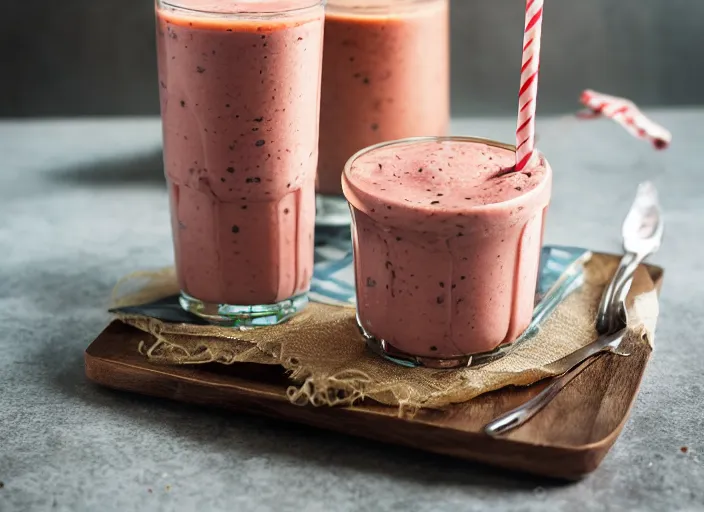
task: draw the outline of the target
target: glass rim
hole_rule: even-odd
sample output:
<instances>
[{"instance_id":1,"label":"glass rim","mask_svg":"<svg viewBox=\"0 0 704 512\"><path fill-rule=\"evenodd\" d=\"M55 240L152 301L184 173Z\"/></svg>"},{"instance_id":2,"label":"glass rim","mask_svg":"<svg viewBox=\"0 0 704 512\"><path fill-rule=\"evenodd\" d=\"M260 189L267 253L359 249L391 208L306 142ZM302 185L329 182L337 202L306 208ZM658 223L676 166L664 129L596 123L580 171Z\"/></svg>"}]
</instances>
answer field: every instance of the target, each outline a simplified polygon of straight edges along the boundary
<instances>
[{"instance_id":1,"label":"glass rim","mask_svg":"<svg viewBox=\"0 0 704 512\"><path fill-rule=\"evenodd\" d=\"M325 5L328 0L310 0L300 7L294 7L286 9L258 10L247 11L245 10L235 10L238 3L235 3L233 9L228 11L217 11L180 5L184 0L155 0L157 9L169 9L175 12L196 13L200 15L206 15L226 18L229 17L265 17L281 15L291 15L301 13L318 8Z\"/></svg>"},{"instance_id":2,"label":"glass rim","mask_svg":"<svg viewBox=\"0 0 704 512\"><path fill-rule=\"evenodd\" d=\"M510 144L486 138L470 136L450 136L429 136L411 137L378 143L362 149L350 157L344 165L342 176L343 186L343 192L348 201L352 204L346 192L347 187L355 195L368 194L352 182L349 176L353 164L361 157L380 149L411 144L430 142L446 142L477 143L505 149L515 153L516 149L515 145ZM552 170L549 163L543 154L536 147L535 152L542 160L546 169L546 178L537 186L526 193L504 201L479 205L475 205L470 208L474 212L490 212L504 207L511 204L519 204L528 200L532 197L539 194L546 184L552 182ZM400 209L414 209L402 201L398 201L395 206ZM454 216L454 211L449 214Z\"/></svg>"}]
</instances>

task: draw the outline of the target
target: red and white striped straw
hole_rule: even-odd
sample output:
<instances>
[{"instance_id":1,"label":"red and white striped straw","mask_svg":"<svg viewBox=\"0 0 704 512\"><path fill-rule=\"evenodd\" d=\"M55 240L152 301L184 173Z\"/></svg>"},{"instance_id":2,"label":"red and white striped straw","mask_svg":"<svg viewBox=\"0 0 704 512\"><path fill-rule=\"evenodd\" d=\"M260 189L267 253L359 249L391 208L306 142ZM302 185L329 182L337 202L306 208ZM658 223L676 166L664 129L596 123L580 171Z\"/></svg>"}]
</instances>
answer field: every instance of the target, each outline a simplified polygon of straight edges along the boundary
<instances>
[{"instance_id":1,"label":"red and white striped straw","mask_svg":"<svg viewBox=\"0 0 704 512\"><path fill-rule=\"evenodd\" d=\"M644 115L633 102L627 99L604 94L591 90L584 90L579 101L589 109L588 115L583 114L579 117L597 117L604 116L614 120L635 137L651 142L656 149L664 149L668 147L672 138L671 133L663 127L654 122Z\"/></svg>"},{"instance_id":2,"label":"red and white striped straw","mask_svg":"<svg viewBox=\"0 0 704 512\"><path fill-rule=\"evenodd\" d=\"M521 171L527 164L535 152L535 118L537 101L539 65L543 11L543 0L527 0L526 5L521 74L519 94L519 103L516 136L516 171Z\"/></svg>"}]
</instances>

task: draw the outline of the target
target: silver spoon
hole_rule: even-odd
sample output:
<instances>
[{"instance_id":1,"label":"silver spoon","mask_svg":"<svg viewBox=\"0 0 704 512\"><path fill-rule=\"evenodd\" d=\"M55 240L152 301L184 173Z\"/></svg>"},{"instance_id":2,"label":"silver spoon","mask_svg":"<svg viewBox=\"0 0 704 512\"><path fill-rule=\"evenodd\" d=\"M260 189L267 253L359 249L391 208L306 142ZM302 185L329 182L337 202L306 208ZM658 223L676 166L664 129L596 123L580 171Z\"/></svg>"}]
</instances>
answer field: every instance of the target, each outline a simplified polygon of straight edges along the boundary
<instances>
[{"instance_id":1,"label":"silver spoon","mask_svg":"<svg viewBox=\"0 0 704 512\"><path fill-rule=\"evenodd\" d=\"M626 286L628 280L631 279L637 267L649 256L656 252L660 247L664 230L664 226L656 188L650 181L639 184L635 200L622 226L623 245L625 253L620 262L614 277L604 292L598 309L596 325L598 333L612 332L616 326L612 322L617 316L609 312L609 307L614 308L619 302L613 300L615 296L624 295L623 290Z\"/></svg>"}]
</instances>

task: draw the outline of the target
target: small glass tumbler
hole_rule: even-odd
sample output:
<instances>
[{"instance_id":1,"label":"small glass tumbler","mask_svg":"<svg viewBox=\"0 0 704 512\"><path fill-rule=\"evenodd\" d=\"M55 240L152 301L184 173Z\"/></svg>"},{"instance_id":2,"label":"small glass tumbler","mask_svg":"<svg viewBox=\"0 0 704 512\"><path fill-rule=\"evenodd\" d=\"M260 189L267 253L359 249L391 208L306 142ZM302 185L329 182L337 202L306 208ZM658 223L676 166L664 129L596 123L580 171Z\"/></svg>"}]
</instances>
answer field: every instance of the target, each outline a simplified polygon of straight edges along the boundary
<instances>
[{"instance_id":1,"label":"small glass tumbler","mask_svg":"<svg viewBox=\"0 0 704 512\"><path fill-rule=\"evenodd\" d=\"M376 352L429 367L448 368L469 365L473 357L486 356L517 339L529 325L533 314L546 210L550 202L552 170L539 152L528 167L519 173L512 170L515 157L515 147L484 139L461 137L427 137L401 140L372 146L357 153L346 164L343 177L343 189L352 211L358 324L368 342Z\"/></svg>"}]
</instances>

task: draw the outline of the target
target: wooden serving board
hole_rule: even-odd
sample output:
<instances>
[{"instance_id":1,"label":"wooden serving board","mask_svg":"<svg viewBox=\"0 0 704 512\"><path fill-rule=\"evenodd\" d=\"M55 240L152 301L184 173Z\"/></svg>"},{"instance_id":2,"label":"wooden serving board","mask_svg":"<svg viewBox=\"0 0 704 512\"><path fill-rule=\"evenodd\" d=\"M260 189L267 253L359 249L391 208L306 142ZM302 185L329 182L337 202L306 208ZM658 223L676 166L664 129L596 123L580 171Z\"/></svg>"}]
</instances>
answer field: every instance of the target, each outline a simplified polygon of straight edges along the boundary
<instances>
[{"instance_id":1,"label":"wooden serving board","mask_svg":"<svg viewBox=\"0 0 704 512\"><path fill-rule=\"evenodd\" d=\"M605 354L585 370L542 411L528 423L501 438L491 438L481 431L487 422L537 394L547 384L543 382L524 388L511 387L483 395L468 402L437 410L422 410L411 419L398 417L397 409L368 401L354 407L340 408L291 405L285 393L289 383L281 367L251 364L186 366L159 366L151 364L136 351L138 343L150 335L115 320L87 348L85 355L86 374L89 379L105 387L186 402L269 416L345 433L526 472L565 479L576 479L596 469L621 432L635 398L651 352L645 343L632 348L630 358ZM663 270L649 265L648 270L659 291L662 282Z\"/></svg>"}]
</instances>

